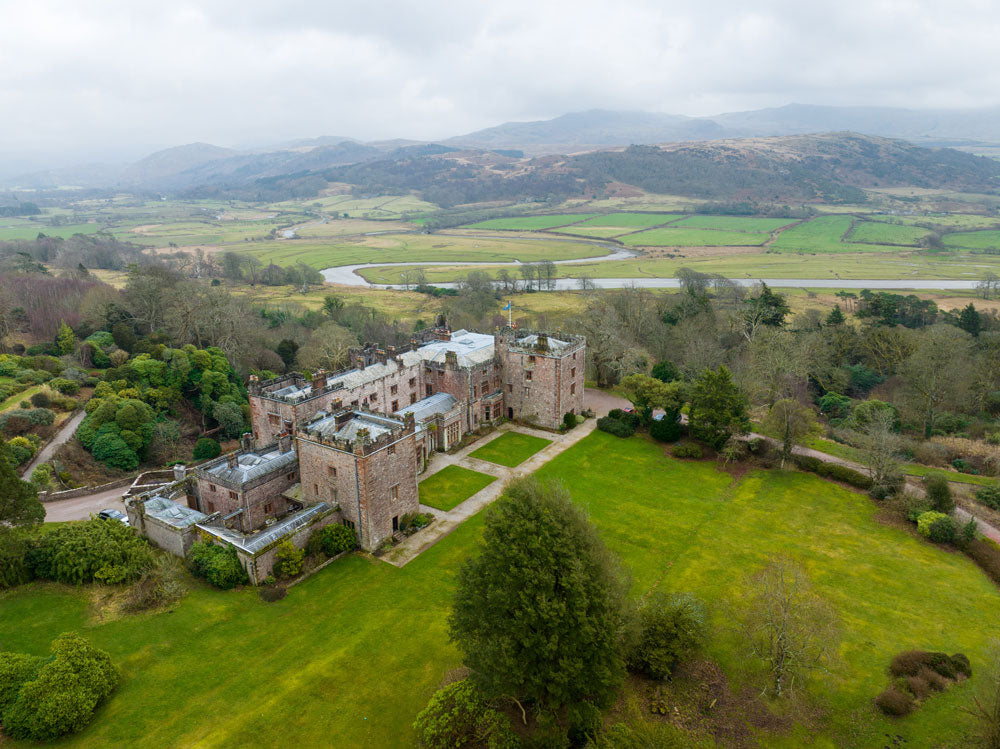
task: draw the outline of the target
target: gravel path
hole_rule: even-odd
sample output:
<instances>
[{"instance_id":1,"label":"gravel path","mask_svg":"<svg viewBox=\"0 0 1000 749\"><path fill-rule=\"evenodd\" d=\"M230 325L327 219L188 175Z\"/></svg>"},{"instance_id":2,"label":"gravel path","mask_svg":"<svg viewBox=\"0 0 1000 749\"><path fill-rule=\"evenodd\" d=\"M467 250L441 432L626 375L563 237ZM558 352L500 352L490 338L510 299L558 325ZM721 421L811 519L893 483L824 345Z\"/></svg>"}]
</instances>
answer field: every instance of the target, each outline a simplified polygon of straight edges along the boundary
<instances>
[{"instance_id":1,"label":"gravel path","mask_svg":"<svg viewBox=\"0 0 1000 749\"><path fill-rule=\"evenodd\" d=\"M86 415L85 410L81 409L67 420L52 440L38 452L29 464L22 477L25 481L30 478L38 466L49 461L60 447L73 437L76 430Z\"/></svg>"}]
</instances>

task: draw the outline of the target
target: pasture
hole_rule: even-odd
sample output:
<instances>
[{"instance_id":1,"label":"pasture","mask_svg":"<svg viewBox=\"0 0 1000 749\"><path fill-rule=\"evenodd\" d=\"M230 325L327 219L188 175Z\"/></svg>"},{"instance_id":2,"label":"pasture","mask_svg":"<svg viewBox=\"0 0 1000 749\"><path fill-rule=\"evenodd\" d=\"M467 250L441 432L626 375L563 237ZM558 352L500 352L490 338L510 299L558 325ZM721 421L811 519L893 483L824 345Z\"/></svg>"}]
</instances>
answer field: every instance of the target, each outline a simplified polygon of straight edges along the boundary
<instances>
[{"instance_id":1,"label":"pasture","mask_svg":"<svg viewBox=\"0 0 1000 749\"><path fill-rule=\"evenodd\" d=\"M719 231L703 229L690 229L666 227L639 232L622 238L623 243L630 246L659 246L682 247L717 246L761 246L770 239L769 234L732 231Z\"/></svg>"},{"instance_id":2,"label":"pasture","mask_svg":"<svg viewBox=\"0 0 1000 749\"><path fill-rule=\"evenodd\" d=\"M786 252L822 253L861 252L882 252L891 249L883 245L869 244L858 242L845 243L843 240L852 227L853 219L847 216L820 216L792 227L780 233L770 246L772 250Z\"/></svg>"},{"instance_id":3,"label":"pasture","mask_svg":"<svg viewBox=\"0 0 1000 749\"><path fill-rule=\"evenodd\" d=\"M464 228L477 229L518 231L535 231L555 228L577 223L593 217L597 214L589 213L575 214L543 215L491 219L471 224Z\"/></svg>"},{"instance_id":4,"label":"pasture","mask_svg":"<svg viewBox=\"0 0 1000 749\"><path fill-rule=\"evenodd\" d=\"M722 667L734 689L758 689L762 675L731 627L728 607L743 578L778 553L790 555L807 569L817 591L836 611L841 630L837 659L828 674L818 673L807 682L813 724L759 737L766 746L884 746L886 733L914 746L968 745L969 717L958 709L968 703L1000 615L1000 593L971 562L876 521L877 508L868 498L811 475L788 472L755 472L736 480L709 462L676 461L661 446L639 437L623 440L597 431L546 464L537 475L563 482L631 572L635 597L654 589L693 592L708 603L713 628L706 655ZM98 591L35 583L0 595L0 638L8 649L43 654L58 633L75 629L111 654L125 676L122 685L83 732L63 742L67 745L318 745L335 740L339 746L412 746L412 719L460 658L447 638L446 620L458 567L474 550L483 526L478 514L402 569L362 555L349 555L290 590L284 601L264 604L253 590L222 592L192 581L192 591L169 611L106 620L95 613ZM925 648L967 653L973 664L973 679L932 697L913 715L891 722L874 712L871 698L886 685L885 665L899 650Z\"/></svg>"},{"instance_id":5,"label":"pasture","mask_svg":"<svg viewBox=\"0 0 1000 749\"><path fill-rule=\"evenodd\" d=\"M994 230L985 230L981 231L976 231L948 234L943 237L943 241L946 246L951 247L963 248L981 250L1000 250L1000 231Z\"/></svg>"},{"instance_id":6,"label":"pasture","mask_svg":"<svg viewBox=\"0 0 1000 749\"><path fill-rule=\"evenodd\" d=\"M723 230L746 232L771 232L797 222L799 219L783 218L769 218L717 215L696 215L683 218L672 225L679 228Z\"/></svg>"},{"instance_id":7,"label":"pasture","mask_svg":"<svg viewBox=\"0 0 1000 749\"><path fill-rule=\"evenodd\" d=\"M17 219L0 218L0 241L17 240L34 240L40 233L50 237L68 238L76 234L94 234L106 228L104 224L96 222L80 223L57 225L50 225L37 221Z\"/></svg>"},{"instance_id":8,"label":"pasture","mask_svg":"<svg viewBox=\"0 0 1000 749\"><path fill-rule=\"evenodd\" d=\"M866 221L855 224L846 237L846 243L865 243L906 246L916 246L932 232L924 228L881 222L870 222Z\"/></svg>"}]
</instances>

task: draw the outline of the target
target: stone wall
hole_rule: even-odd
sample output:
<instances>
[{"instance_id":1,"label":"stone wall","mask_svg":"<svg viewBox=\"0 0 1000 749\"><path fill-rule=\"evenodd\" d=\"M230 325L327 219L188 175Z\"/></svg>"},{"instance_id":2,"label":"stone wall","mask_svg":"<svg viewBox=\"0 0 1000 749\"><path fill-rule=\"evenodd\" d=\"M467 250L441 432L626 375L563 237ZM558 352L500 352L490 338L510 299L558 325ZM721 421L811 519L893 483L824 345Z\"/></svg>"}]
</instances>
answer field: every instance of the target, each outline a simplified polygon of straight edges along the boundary
<instances>
[{"instance_id":1,"label":"stone wall","mask_svg":"<svg viewBox=\"0 0 1000 749\"><path fill-rule=\"evenodd\" d=\"M565 413L571 411L579 414L583 408L584 373L585 369L585 345L582 340L557 353L551 350L532 350L509 346L509 339L503 339L498 335L498 353L504 360L504 394L506 417L536 424L551 429L558 429Z\"/></svg>"},{"instance_id":2,"label":"stone wall","mask_svg":"<svg viewBox=\"0 0 1000 749\"><path fill-rule=\"evenodd\" d=\"M313 532L331 524L336 524L342 520L339 512L334 511L319 518L311 524L300 529L292 535L284 537L266 549L253 554L237 548L237 556L250 578L251 584L260 585L273 571L274 559L278 548L284 541L289 540L298 548L304 548L310 536Z\"/></svg>"},{"instance_id":3,"label":"stone wall","mask_svg":"<svg viewBox=\"0 0 1000 749\"><path fill-rule=\"evenodd\" d=\"M145 515L142 520L144 534L147 539L156 546L184 559L190 547L198 538L197 528L193 524L185 528L178 528L150 515ZM129 518L131 523L133 513L130 506Z\"/></svg>"}]
</instances>

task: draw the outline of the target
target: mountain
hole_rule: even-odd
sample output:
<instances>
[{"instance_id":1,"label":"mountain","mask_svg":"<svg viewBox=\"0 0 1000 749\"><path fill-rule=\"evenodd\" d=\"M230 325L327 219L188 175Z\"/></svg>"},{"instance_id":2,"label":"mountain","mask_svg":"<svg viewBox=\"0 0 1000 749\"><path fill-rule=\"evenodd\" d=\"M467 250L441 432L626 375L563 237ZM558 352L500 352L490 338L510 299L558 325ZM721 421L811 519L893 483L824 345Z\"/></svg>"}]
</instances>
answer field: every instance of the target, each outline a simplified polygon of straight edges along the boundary
<instances>
[{"instance_id":1,"label":"mountain","mask_svg":"<svg viewBox=\"0 0 1000 749\"><path fill-rule=\"evenodd\" d=\"M204 143L194 143L162 150L154 153L127 167L121 174L121 180L126 183L145 186L159 183L187 170L208 162L226 158L235 155L237 151Z\"/></svg>"},{"instance_id":2,"label":"mountain","mask_svg":"<svg viewBox=\"0 0 1000 749\"><path fill-rule=\"evenodd\" d=\"M618 145L641 144L675 141L702 140L726 136L724 129L712 120L665 114L641 112L623 112L596 109L563 115L550 120L527 122L512 122L444 140L444 144L463 148L504 149L520 149L530 154L566 153Z\"/></svg>"}]
</instances>

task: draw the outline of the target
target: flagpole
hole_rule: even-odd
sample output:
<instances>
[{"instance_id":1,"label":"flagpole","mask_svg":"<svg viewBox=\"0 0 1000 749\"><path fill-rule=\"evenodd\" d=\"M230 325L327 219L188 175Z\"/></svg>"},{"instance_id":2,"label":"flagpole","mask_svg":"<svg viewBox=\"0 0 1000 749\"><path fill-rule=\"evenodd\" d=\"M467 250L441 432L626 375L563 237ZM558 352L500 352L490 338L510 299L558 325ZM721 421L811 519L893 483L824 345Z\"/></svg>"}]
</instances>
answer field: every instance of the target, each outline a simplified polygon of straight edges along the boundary
<instances>
[{"instance_id":1,"label":"flagpole","mask_svg":"<svg viewBox=\"0 0 1000 749\"><path fill-rule=\"evenodd\" d=\"M512 327L512 300L508 300L508 327Z\"/></svg>"}]
</instances>

